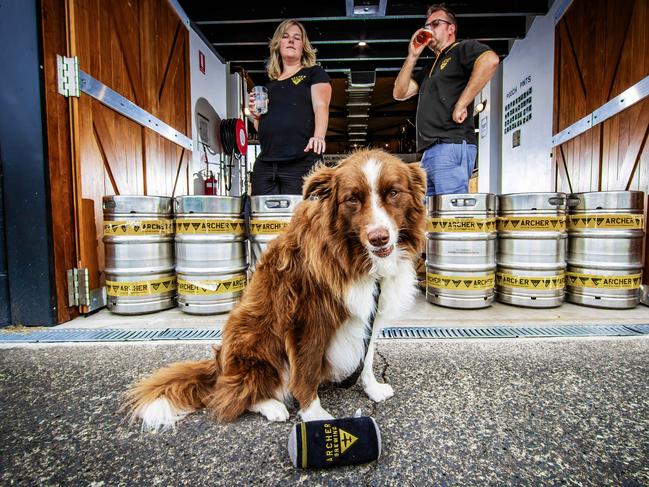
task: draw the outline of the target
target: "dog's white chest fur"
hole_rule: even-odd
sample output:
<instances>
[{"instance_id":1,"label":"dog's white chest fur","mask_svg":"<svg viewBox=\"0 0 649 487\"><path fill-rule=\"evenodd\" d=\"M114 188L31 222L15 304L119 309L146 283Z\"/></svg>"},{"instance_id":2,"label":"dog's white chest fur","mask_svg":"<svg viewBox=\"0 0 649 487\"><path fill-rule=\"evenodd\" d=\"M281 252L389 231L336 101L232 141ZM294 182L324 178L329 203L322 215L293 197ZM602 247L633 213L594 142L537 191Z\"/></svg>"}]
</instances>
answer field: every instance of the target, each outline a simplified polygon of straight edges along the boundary
<instances>
[{"instance_id":1,"label":"dog's white chest fur","mask_svg":"<svg viewBox=\"0 0 649 487\"><path fill-rule=\"evenodd\" d=\"M377 335L384 319L397 317L413 303L416 290L416 276L412 263L397 250L391 258L395 260L389 267L392 272L387 275L383 275L374 273L360 279L349 288L346 297L346 304L351 316L337 331L329 344L326 356L331 368L330 381L340 381L350 376L356 369L364 357L365 351L364 339L370 335L370 318L376 306L374 295L375 286L377 281L381 283L381 290L378 309L374 320L373 337Z\"/></svg>"}]
</instances>

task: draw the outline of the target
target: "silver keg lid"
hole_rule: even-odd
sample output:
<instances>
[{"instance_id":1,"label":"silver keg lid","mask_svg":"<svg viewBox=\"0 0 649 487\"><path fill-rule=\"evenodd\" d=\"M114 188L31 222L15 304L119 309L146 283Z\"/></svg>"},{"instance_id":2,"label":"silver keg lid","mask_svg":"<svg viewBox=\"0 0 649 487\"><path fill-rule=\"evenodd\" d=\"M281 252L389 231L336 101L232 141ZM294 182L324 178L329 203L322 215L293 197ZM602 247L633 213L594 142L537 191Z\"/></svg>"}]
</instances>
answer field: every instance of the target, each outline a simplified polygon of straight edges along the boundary
<instances>
[{"instance_id":1,"label":"silver keg lid","mask_svg":"<svg viewBox=\"0 0 649 487\"><path fill-rule=\"evenodd\" d=\"M173 200L171 197L154 196L136 196L115 195L111 196L103 196L102 203L104 213L123 214L160 214L167 215L171 214L173 210L172 206Z\"/></svg>"},{"instance_id":2,"label":"silver keg lid","mask_svg":"<svg viewBox=\"0 0 649 487\"><path fill-rule=\"evenodd\" d=\"M202 195L186 196L180 196L175 198L175 211L176 215L197 213L206 214L220 214L239 215L241 211L241 197L224 196Z\"/></svg>"},{"instance_id":3,"label":"silver keg lid","mask_svg":"<svg viewBox=\"0 0 649 487\"><path fill-rule=\"evenodd\" d=\"M583 211L604 210L608 211L617 210L628 210L641 212L644 207L644 193L640 191L602 191L600 192L590 192L574 193L569 196L568 203L570 211Z\"/></svg>"},{"instance_id":4,"label":"silver keg lid","mask_svg":"<svg viewBox=\"0 0 649 487\"><path fill-rule=\"evenodd\" d=\"M530 193L519 193L503 194L498 197L498 207L500 212L515 211L527 211L554 210L566 211L567 197L565 193L557 192L532 192Z\"/></svg>"},{"instance_id":5,"label":"silver keg lid","mask_svg":"<svg viewBox=\"0 0 649 487\"><path fill-rule=\"evenodd\" d=\"M495 194L491 193L471 193L469 194L454 194L436 195L427 197L427 208L429 213L436 212L465 212L469 213L480 212L486 212L488 213L495 212L497 207L497 200Z\"/></svg>"},{"instance_id":6,"label":"silver keg lid","mask_svg":"<svg viewBox=\"0 0 649 487\"><path fill-rule=\"evenodd\" d=\"M277 216L286 215L290 216L294 212L296 207L302 200L302 196L298 195L270 195L266 196L251 196L251 206L252 214L257 216L269 214Z\"/></svg>"}]
</instances>

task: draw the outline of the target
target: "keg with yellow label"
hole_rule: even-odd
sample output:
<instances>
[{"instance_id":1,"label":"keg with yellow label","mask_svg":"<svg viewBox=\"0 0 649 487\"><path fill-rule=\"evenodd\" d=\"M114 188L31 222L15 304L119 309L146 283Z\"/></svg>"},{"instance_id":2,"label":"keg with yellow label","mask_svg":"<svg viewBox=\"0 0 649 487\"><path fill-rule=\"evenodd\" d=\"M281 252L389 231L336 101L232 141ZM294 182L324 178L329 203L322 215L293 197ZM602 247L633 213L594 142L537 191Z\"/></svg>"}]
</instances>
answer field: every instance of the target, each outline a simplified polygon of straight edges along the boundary
<instances>
[{"instance_id":1,"label":"keg with yellow label","mask_svg":"<svg viewBox=\"0 0 649 487\"><path fill-rule=\"evenodd\" d=\"M567 226L569 238L568 253L568 271L566 275L567 301L590 306L622 309L635 307L639 303L642 266L642 253L644 233L643 205L644 201L644 193L637 191L580 192L570 196Z\"/></svg>"},{"instance_id":2,"label":"keg with yellow label","mask_svg":"<svg viewBox=\"0 0 649 487\"><path fill-rule=\"evenodd\" d=\"M240 297L246 284L247 259L245 241L244 220L240 217L241 199L237 197L223 196L181 196L175 198L175 233L176 269L178 292L178 306L183 312L202 315L229 312Z\"/></svg>"},{"instance_id":3,"label":"keg with yellow label","mask_svg":"<svg viewBox=\"0 0 649 487\"><path fill-rule=\"evenodd\" d=\"M251 197L251 218L249 226L249 234L251 253L251 268L254 269L255 265L259 260L261 255L266 248L269 242L282 233L288 224L298 204L302 201L302 197L298 195L272 195L268 196L255 196Z\"/></svg>"},{"instance_id":4,"label":"keg with yellow label","mask_svg":"<svg viewBox=\"0 0 649 487\"><path fill-rule=\"evenodd\" d=\"M130 315L159 311L175 306L175 289L173 235L172 199L167 197L145 196L105 196L102 201L103 207L103 238L105 253L105 271L108 309L113 313Z\"/></svg>"},{"instance_id":5,"label":"keg with yellow label","mask_svg":"<svg viewBox=\"0 0 649 487\"><path fill-rule=\"evenodd\" d=\"M495 276L496 202L495 194L455 194L431 196L427 198L428 219L426 235L427 239L426 258L426 297L429 302L448 307L470 309L490 306L493 300Z\"/></svg>"},{"instance_id":6,"label":"keg with yellow label","mask_svg":"<svg viewBox=\"0 0 649 487\"><path fill-rule=\"evenodd\" d=\"M567 199L565 193L519 193L499 195L497 226L497 248L496 297L499 301L510 304L529 307L542 308L554 307L562 304L564 298L566 259L566 215Z\"/></svg>"}]
</instances>

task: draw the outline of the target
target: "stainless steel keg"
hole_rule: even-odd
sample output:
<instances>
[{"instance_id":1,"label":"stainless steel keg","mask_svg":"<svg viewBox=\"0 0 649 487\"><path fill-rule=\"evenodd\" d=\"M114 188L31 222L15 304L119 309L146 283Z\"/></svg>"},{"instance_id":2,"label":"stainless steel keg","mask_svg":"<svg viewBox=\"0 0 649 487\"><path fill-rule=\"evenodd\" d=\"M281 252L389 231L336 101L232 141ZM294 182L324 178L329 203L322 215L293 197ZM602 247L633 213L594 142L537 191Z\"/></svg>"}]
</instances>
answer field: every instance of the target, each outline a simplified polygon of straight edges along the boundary
<instances>
[{"instance_id":1,"label":"stainless steel keg","mask_svg":"<svg viewBox=\"0 0 649 487\"><path fill-rule=\"evenodd\" d=\"M496 205L496 198L494 194L455 194L431 196L427 198L428 214L426 264L427 280L426 295L429 302L448 307L469 309L487 307L493 302L495 273Z\"/></svg>"},{"instance_id":2,"label":"stainless steel keg","mask_svg":"<svg viewBox=\"0 0 649 487\"><path fill-rule=\"evenodd\" d=\"M649 285L645 284L641 284L640 289L640 303L644 304L645 306L649 306Z\"/></svg>"},{"instance_id":3,"label":"stainless steel keg","mask_svg":"<svg viewBox=\"0 0 649 487\"><path fill-rule=\"evenodd\" d=\"M251 197L251 217L250 226L251 266L253 270L257 262L270 241L277 237L286 228L297 205L302 201L302 197L298 195L273 195L271 196L255 196Z\"/></svg>"},{"instance_id":4,"label":"stainless steel keg","mask_svg":"<svg viewBox=\"0 0 649 487\"><path fill-rule=\"evenodd\" d=\"M564 300L566 257L566 215L567 199L565 193L520 193L500 195L498 203L497 235L497 250L496 297L499 301L515 305L539 308L560 306Z\"/></svg>"},{"instance_id":5,"label":"stainless steel keg","mask_svg":"<svg viewBox=\"0 0 649 487\"><path fill-rule=\"evenodd\" d=\"M183 312L202 315L226 312L232 309L242 293L246 283L247 260L245 243L244 222L240 217L241 199L237 197L221 196L180 196L175 199L175 228L176 272L178 284L178 306Z\"/></svg>"},{"instance_id":6,"label":"stainless steel keg","mask_svg":"<svg viewBox=\"0 0 649 487\"><path fill-rule=\"evenodd\" d=\"M644 193L636 191L611 191L607 192L589 192L572 194L569 201L568 232L569 237L568 254L568 271L566 277L567 292L566 299L572 302L590 306L622 309L635 307L639 302L639 289L641 281L644 228L643 209Z\"/></svg>"},{"instance_id":7,"label":"stainless steel keg","mask_svg":"<svg viewBox=\"0 0 649 487\"><path fill-rule=\"evenodd\" d=\"M163 310L174 306L176 286L174 270L172 200L167 197L145 196L105 196L103 200L105 264L105 269L108 310L118 314L140 314Z\"/></svg>"}]
</instances>

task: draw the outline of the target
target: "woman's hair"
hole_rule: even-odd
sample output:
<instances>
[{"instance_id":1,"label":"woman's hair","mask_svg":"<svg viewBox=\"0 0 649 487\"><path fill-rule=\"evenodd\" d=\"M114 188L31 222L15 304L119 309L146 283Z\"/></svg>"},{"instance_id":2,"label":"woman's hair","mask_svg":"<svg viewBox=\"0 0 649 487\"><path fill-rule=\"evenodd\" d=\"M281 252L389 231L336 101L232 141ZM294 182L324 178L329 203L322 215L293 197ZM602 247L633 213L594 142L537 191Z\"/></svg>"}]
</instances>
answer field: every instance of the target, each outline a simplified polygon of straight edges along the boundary
<instances>
[{"instance_id":1,"label":"woman's hair","mask_svg":"<svg viewBox=\"0 0 649 487\"><path fill-rule=\"evenodd\" d=\"M270 57L267 64L267 72L270 79L274 80L280 77L283 67L280 52L280 41L288 28L295 24L300 30L302 35L303 47L303 51L301 61L302 67L310 67L316 65L316 51L312 46L307 36L304 26L299 22L293 19L287 19L280 23L269 43Z\"/></svg>"}]
</instances>

